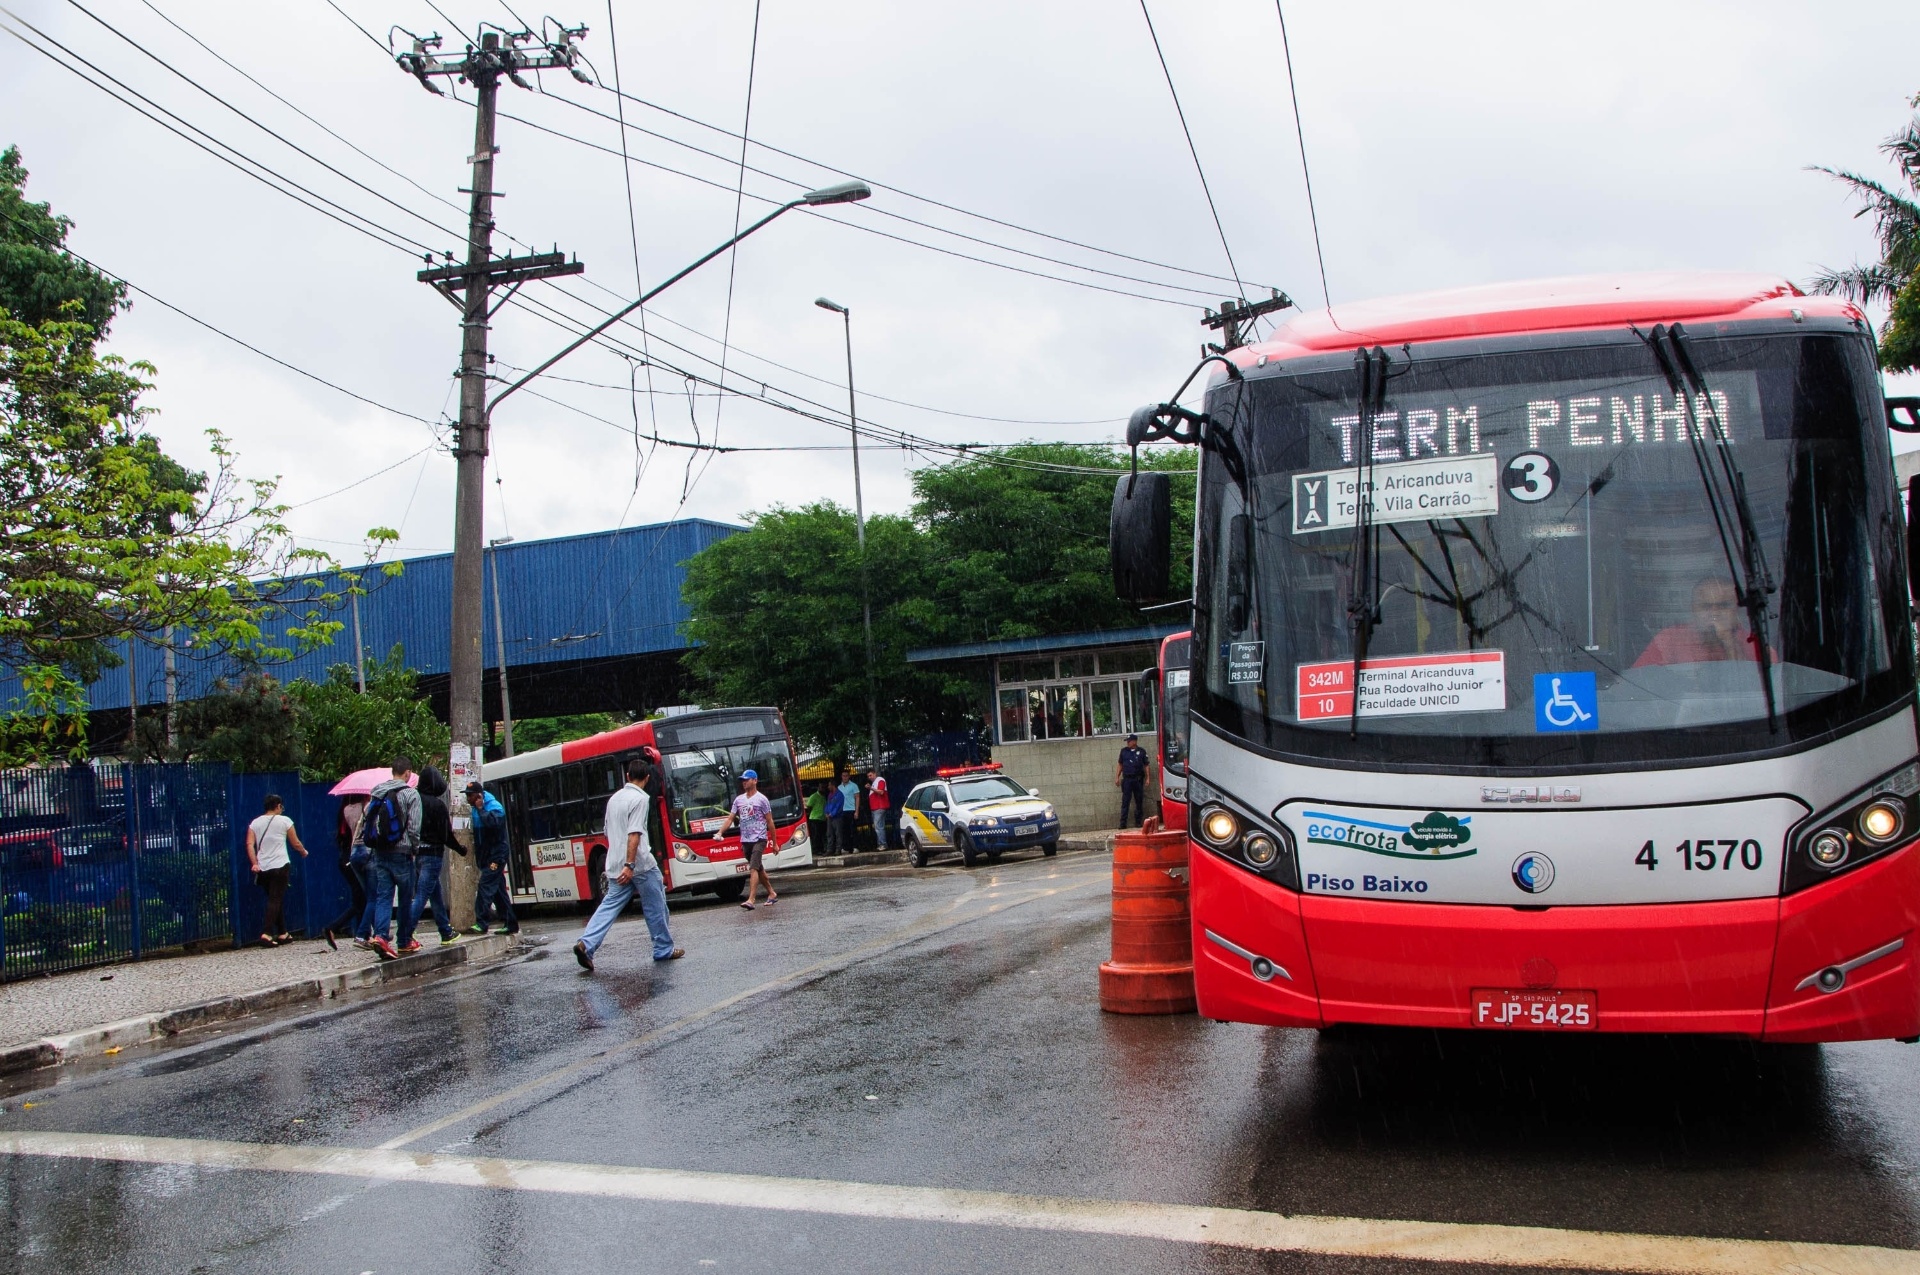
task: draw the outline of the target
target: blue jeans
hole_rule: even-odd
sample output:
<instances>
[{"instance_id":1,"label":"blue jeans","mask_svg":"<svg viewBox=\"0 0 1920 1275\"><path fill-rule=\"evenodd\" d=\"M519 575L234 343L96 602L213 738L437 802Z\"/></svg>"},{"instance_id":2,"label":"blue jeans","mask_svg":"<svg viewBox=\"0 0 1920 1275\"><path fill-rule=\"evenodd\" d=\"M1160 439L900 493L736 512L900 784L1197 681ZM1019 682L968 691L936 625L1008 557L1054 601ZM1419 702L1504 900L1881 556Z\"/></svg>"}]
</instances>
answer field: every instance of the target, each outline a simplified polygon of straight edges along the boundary
<instances>
[{"instance_id":1,"label":"blue jeans","mask_svg":"<svg viewBox=\"0 0 1920 1275\"><path fill-rule=\"evenodd\" d=\"M1128 818L1130 807L1135 824L1142 822L1145 816L1144 789L1144 780L1123 778L1122 787L1122 806L1120 826L1123 830L1129 826Z\"/></svg>"},{"instance_id":2,"label":"blue jeans","mask_svg":"<svg viewBox=\"0 0 1920 1275\"><path fill-rule=\"evenodd\" d=\"M415 859L406 853L374 851L371 867L372 938L381 939L387 938L390 918L397 923L396 945L403 947L413 940L414 920L414 889ZM396 888L400 894L396 915L394 901Z\"/></svg>"},{"instance_id":3,"label":"blue jeans","mask_svg":"<svg viewBox=\"0 0 1920 1275\"><path fill-rule=\"evenodd\" d=\"M872 810L872 819L876 840L876 849L885 850L890 848L889 826L891 815L890 807Z\"/></svg>"},{"instance_id":4,"label":"blue jeans","mask_svg":"<svg viewBox=\"0 0 1920 1275\"><path fill-rule=\"evenodd\" d=\"M513 910L504 868L490 869L482 865L474 906L475 924L488 929L493 923L492 913L496 909L507 933L518 933L519 926Z\"/></svg>"},{"instance_id":5,"label":"blue jeans","mask_svg":"<svg viewBox=\"0 0 1920 1275\"><path fill-rule=\"evenodd\" d=\"M449 913L441 884L443 856L421 854L416 860L414 887L409 930L416 930L428 903L432 904L434 921L443 942L452 939L454 932L448 920Z\"/></svg>"},{"instance_id":6,"label":"blue jeans","mask_svg":"<svg viewBox=\"0 0 1920 1275\"><path fill-rule=\"evenodd\" d=\"M603 944L613 923L637 893L652 941L652 953L655 960L665 959L674 951L674 944L668 926L668 910L661 873L656 869L642 873L626 884L621 884L610 877L604 898L590 919L581 941L590 957Z\"/></svg>"}]
</instances>

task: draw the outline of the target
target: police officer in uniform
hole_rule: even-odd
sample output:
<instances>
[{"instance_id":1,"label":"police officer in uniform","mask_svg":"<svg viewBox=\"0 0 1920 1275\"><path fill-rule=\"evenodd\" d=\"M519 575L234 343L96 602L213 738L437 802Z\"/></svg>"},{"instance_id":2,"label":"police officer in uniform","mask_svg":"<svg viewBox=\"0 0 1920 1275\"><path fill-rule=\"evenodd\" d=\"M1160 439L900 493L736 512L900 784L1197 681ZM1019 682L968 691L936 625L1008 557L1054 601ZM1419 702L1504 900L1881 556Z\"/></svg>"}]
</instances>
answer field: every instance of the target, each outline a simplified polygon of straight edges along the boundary
<instances>
[{"instance_id":1,"label":"police officer in uniform","mask_svg":"<svg viewBox=\"0 0 1920 1275\"><path fill-rule=\"evenodd\" d=\"M1145 816L1144 794L1152 763L1150 755L1138 745L1138 734L1129 733L1117 761L1114 784L1122 790L1121 828L1127 828L1130 808L1136 826Z\"/></svg>"}]
</instances>

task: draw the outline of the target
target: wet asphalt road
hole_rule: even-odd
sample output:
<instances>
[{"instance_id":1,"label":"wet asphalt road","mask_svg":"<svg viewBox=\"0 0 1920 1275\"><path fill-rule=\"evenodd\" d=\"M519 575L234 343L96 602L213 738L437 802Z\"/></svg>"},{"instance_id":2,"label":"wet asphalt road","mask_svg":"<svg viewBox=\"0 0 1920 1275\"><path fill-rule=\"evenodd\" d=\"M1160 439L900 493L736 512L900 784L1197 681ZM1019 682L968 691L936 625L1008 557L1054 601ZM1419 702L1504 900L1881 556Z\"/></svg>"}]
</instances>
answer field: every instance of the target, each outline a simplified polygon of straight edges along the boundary
<instances>
[{"instance_id":1,"label":"wet asphalt road","mask_svg":"<svg viewBox=\"0 0 1920 1275\"><path fill-rule=\"evenodd\" d=\"M574 921L539 956L355 1006L237 1030L7 1097L0 1132L53 1131L418 1152L1241 1208L1353 1218L1470 1222L1920 1248L1918 1049L1891 1044L1764 1049L1742 1043L1377 1032L1324 1034L1099 1013L1094 970L1107 953L1107 858L1073 853L979 869L871 870L790 881L779 906L750 913L704 900L676 906L674 927L687 959L654 967L637 914L616 928L591 979L568 956ZM908 1271L1433 1271L1426 1263L1236 1250L1156 1239L759 1208L748 1184L733 1207L285 1172L23 1156L0 1157L0 1268L25 1272Z\"/></svg>"}]
</instances>

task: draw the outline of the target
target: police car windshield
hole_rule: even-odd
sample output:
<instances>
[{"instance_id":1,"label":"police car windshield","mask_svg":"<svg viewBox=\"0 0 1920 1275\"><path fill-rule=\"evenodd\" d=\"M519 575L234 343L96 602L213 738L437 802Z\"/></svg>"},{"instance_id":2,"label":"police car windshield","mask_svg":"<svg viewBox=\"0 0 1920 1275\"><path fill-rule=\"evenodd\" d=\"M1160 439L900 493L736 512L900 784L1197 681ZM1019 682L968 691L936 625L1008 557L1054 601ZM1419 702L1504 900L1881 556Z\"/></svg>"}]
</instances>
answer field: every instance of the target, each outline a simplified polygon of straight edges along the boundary
<instances>
[{"instance_id":1,"label":"police car windshield","mask_svg":"<svg viewBox=\"0 0 1920 1275\"><path fill-rule=\"evenodd\" d=\"M951 784L953 798L956 803L972 803L1014 797L1024 797L1028 795L1027 790L1013 780L998 775L980 778L957 780Z\"/></svg>"},{"instance_id":2,"label":"police car windshield","mask_svg":"<svg viewBox=\"0 0 1920 1275\"><path fill-rule=\"evenodd\" d=\"M1870 347L1854 332L1800 330L1692 340L1709 396L1678 400L1641 342L1625 332L1392 351L1385 402L1364 437L1350 355L1248 379L1247 486L1243 490L1208 456L1202 498L1195 713L1282 752L1417 764L1586 764L1729 755L1811 738L1888 707L1910 683L1911 645L1897 551L1900 517ZM1712 413L1724 424L1755 515L1760 551L1777 586L1763 619L1769 681L1701 481L1702 450L1692 444ZM1360 486L1371 472L1370 572L1354 571ZM1376 612L1354 722L1355 616ZM1768 688L1781 716L1769 723Z\"/></svg>"}]
</instances>

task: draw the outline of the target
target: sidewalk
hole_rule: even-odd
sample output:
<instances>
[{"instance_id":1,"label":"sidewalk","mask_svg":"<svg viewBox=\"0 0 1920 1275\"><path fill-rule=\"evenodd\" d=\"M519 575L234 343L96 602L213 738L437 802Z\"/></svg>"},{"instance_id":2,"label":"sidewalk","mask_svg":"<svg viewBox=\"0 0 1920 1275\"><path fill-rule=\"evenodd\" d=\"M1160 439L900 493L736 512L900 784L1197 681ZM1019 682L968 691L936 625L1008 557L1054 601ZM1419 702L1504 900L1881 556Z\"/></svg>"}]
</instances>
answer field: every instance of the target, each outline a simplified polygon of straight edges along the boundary
<instances>
[{"instance_id":1,"label":"sidewalk","mask_svg":"<svg viewBox=\"0 0 1920 1275\"><path fill-rule=\"evenodd\" d=\"M504 954L510 945L505 934L466 938L444 947L430 937L421 953L384 963L342 941L339 952L330 951L322 941L298 941L279 948L248 948L122 964L0 985L0 1075L47 1065L304 1000L326 999L353 989Z\"/></svg>"}]
</instances>

